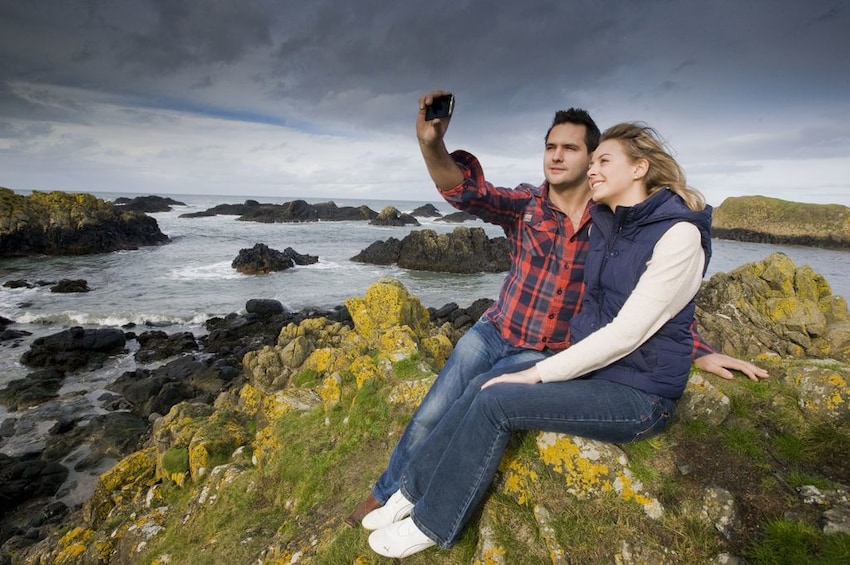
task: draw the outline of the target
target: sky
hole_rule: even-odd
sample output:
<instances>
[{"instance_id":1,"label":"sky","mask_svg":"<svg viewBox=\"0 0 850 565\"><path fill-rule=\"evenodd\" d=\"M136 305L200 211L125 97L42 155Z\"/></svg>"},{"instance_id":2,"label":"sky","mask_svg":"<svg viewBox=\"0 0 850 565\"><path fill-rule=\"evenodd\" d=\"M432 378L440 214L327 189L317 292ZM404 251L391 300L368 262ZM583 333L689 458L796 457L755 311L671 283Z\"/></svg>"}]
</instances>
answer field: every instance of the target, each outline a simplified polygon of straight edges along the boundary
<instances>
[{"instance_id":1,"label":"sky","mask_svg":"<svg viewBox=\"0 0 850 565\"><path fill-rule=\"evenodd\" d=\"M300 197L432 201L439 199L420 156L414 129L419 96L435 88L453 91L458 102L445 141L450 150L463 148L479 156L489 181L501 186L541 183L544 137L556 109L587 108L602 129L621 121L643 121L658 130L686 171L689 184L702 191L713 206L732 196L763 195L796 202L850 204L850 0L430 0L426 2L367 0L0 0L0 185L22 193L30 190L174 195L204 194L246 197Z\"/></svg>"}]
</instances>

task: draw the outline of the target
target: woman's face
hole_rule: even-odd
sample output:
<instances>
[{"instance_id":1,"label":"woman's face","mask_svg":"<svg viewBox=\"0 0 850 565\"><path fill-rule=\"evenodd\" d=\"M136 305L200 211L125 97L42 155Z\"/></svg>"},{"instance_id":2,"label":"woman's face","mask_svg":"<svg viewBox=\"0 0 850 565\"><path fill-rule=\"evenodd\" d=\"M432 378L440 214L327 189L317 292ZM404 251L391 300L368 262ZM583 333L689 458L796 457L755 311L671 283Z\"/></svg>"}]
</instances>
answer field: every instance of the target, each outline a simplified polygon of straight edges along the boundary
<instances>
[{"instance_id":1,"label":"woman's face","mask_svg":"<svg viewBox=\"0 0 850 565\"><path fill-rule=\"evenodd\" d=\"M645 161L632 162L624 151L621 143L617 140L604 140L593 153L588 170L589 181L592 199L596 202L605 204L614 209L618 206L631 206L640 202L646 198L647 194L643 179L645 172Z\"/></svg>"}]
</instances>

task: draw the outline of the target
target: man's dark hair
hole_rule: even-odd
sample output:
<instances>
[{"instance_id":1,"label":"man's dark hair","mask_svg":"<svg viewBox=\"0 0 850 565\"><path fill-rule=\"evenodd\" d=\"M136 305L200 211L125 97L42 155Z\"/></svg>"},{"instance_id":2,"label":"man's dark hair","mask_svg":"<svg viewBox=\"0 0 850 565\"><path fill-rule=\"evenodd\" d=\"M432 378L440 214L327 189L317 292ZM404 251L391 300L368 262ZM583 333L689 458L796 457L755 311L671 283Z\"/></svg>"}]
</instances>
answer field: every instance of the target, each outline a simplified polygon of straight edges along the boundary
<instances>
[{"instance_id":1,"label":"man's dark hair","mask_svg":"<svg viewBox=\"0 0 850 565\"><path fill-rule=\"evenodd\" d=\"M585 126L586 131L585 138L588 153L592 152L599 146L601 133L598 127L590 116L586 110L575 108L557 111L554 117L552 124L546 134L545 139L547 141L552 129L557 125L568 123Z\"/></svg>"}]
</instances>

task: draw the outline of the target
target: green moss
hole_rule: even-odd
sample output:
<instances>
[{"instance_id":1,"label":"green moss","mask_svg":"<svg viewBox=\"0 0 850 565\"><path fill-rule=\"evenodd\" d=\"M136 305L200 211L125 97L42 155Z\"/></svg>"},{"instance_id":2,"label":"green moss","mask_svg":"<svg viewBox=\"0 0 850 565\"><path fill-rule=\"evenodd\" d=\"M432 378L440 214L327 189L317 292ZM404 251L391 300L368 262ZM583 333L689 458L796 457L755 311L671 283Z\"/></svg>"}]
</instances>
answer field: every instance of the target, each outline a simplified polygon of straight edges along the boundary
<instances>
[{"instance_id":1,"label":"green moss","mask_svg":"<svg viewBox=\"0 0 850 565\"><path fill-rule=\"evenodd\" d=\"M290 381L292 386L302 388L313 388L318 386L321 384L322 376L319 372L313 369L306 369L294 375L293 375Z\"/></svg>"},{"instance_id":2,"label":"green moss","mask_svg":"<svg viewBox=\"0 0 850 565\"><path fill-rule=\"evenodd\" d=\"M185 473L189 471L189 450L185 447L172 447L165 452L162 457L162 466L165 471L171 474Z\"/></svg>"}]
</instances>

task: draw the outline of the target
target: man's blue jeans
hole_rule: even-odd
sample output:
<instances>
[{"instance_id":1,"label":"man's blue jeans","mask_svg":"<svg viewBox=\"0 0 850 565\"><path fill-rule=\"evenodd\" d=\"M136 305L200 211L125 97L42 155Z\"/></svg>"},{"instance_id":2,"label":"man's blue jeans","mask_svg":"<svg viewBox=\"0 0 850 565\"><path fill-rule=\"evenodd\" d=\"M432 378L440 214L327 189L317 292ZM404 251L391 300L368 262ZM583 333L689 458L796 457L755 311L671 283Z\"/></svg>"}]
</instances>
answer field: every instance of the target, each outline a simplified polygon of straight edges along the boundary
<instances>
[{"instance_id":1,"label":"man's blue jeans","mask_svg":"<svg viewBox=\"0 0 850 565\"><path fill-rule=\"evenodd\" d=\"M510 344L502 337L498 328L490 321L482 317L461 337L429 391L413 415L393 451L387 468L373 488L372 494L383 505L394 492L399 490L401 477L412 455L437 425L455 401L463 395L469 382L480 374L504 365L529 360L539 361L547 355L542 352L518 347Z\"/></svg>"},{"instance_id":2,"label":"man's blue jeans","mask_svg":"<svg viewBox=\"0 0 850 565\"><path fill-rule=\"evenodd\" d=\"M535 364L531 362L501 368L478 376L469 383L466 391L453 405L410 461L402 479L402 493L415 504L412 513L414 523L442 547L447 547L456 541L469 518L483 499L497 470L511 433L518 430L538 430L564 433L610 442L625 443L649 437L664 429L675 410L675 401L643 392L629 386L599 379L585 379L529 385L515 384L499 384L480 391L481 384L501 373L521 370Z\"/></svg>"}]
</instances>

